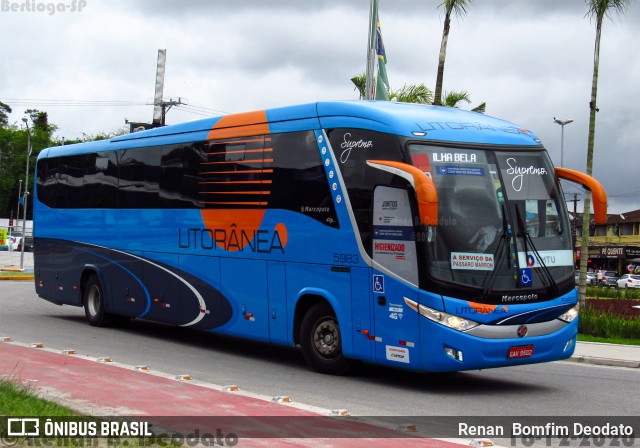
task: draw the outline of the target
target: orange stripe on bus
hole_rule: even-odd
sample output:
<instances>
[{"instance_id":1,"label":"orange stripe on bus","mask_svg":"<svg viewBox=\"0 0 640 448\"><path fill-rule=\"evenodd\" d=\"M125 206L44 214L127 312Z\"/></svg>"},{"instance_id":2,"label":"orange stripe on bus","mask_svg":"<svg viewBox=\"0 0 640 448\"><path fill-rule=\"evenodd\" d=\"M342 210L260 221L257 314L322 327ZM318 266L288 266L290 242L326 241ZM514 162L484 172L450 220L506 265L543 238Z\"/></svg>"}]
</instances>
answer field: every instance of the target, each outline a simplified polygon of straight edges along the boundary
<instances>
[{"instance_id":1,"label":"orange stripe on bus","mask_svg":"<svg viewBox=\"0 0 640 448\"><path fill-rule=\"evenodd\" d=\"M254 169L256 170L249 170L227 171L216 171L200 172L199 174L203 175L208 174L240 174L247 173L251 174L262 173L273 173L273 169L266 169L260 170Z\"/></svg>"},{"instance_id":2,"label":"orange stripe on bus","mask_svg":"<svg viewBox=\"0 0 640 448\"><path fill-rule=\"evenodd\" d=\"M231 181L209 182L200 182L198 183L202 185L213 184L265 184L271 184L273 180L257 180L253 181Z\"/></svg>"},{"instance_id":3,"label":"orange stripe on bus","mask_svg":"<svg viewBox=\"0 0 640 448\"><path fill-rule=\"evenodd\" d=\"M267 152L272 152L274 148L265 148L261 149L239 150L227 151L223 151L209 152L205 154L212 155L228 154L239 153L246 153Z\"/></svg>"},{"instance_id":4,"label":"orange stripe on bus","mask_svg":"<svg viewBox=\"0 0 640 448\"><path fill-rule=\"evenodd\" d=\"M263 137L265 138L245 139L221 140L219 141L211 141L210 144L215 144L213 145L222 144L226 144L247 143L253 143L263 141L268 142L272 141L270 137Z\"/></svg>"},{"instance_id":5,"label":"orange stripe on bus","mask_svg":"<svg viewBox=\"0 0 640 448\"><path fill-rule=\"evenodd\" d=\"M217 192L209 192L205 191L203 192L198 192L201 194L211 194L224 195L226 194L231 195L235 194L242 195L259 195L261 194L268 195L272 192L268 191L239 191Z\"/></svg>"},{"instance_id":6,"label":"orange stripe on bus","mask_svg":"<svg viewBox=\"0 0 640 448\"><path fill-rule=\"evenodd\" d=\"M204 204L215 205L250 205L265 206L268 204L265 202L209 202L205 201Z\"/></svg>"},{"instance_id":7,"label":"orange stripe on bus","mask_svg":"<svg viewBox=\"0 0 640 448\"><path fill-rule=\"evenodd\" d=\"M273 159L269 159L248 159L235 161L213 162L202 162L201 165L213 165L228 164L249 163L254 163L258 162L267 163L273 163Z\"/></svg>"},{"instance_id":8,"label":"orange stripe on bus","mask_svg":"<svg viewBox=\"0 0 640 448\"><path fill-rule=\"evenodd\" d=\"M260 228L266 212L265 208L253 209L246 209L222 208L220 209L204 209L200 211L203 221L204 227L210 229L222 229L230 233L234 229L243 229L249 235ZM232 251L242 250L244 246L239 249L232 248ZM216 243L221 247L221 243Z\"/></svg>"},{"instance_id":9,"label":"orange stripe on bus","mask_svg":"<svg viewBox=\"0 0 640 448\"><path fill-rule=\"evenodd\" d=\"M217 121L208 135L207 140L211 140L230 139L238 137L247 137L268 134L270 133L265 110L248 112L223 116Z\"/></svg>"}]
</instances>

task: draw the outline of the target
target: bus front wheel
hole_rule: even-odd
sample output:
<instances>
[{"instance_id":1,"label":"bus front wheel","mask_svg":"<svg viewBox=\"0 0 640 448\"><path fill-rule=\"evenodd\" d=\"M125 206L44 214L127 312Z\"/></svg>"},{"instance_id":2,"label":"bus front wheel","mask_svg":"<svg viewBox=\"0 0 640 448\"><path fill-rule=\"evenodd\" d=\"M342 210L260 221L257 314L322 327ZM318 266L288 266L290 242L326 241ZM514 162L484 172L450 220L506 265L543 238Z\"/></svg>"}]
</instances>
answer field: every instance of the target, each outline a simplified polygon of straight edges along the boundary
<instances>
[{"instance_id":1,"label":"bus front wheel","mask_svg":"<svg viewBox=\"0 0 640 448\"><path fill-rule=\"evenodd\" d=\"M90 325L94 326L103 327L112 325L116 322L115 316L105 311L105 299L102 286L98 277L93 273L86 281L83 292L83 303L86 317Z\"/></svg>"},{"instance_id":2,"label":"bus front wheel","mask_svg":"<svg viewBox=\"0 0 640 448\"><path fill-rule=\"evenodd\" d=\"M321 373L341 375L346 373L351 368L353 361L344 357L342 350L342 339L338 321L332 308L327 303L317 303L308 310L301 323L300 339L304 358L313 369Z\"/></svg>"}]
</instances>

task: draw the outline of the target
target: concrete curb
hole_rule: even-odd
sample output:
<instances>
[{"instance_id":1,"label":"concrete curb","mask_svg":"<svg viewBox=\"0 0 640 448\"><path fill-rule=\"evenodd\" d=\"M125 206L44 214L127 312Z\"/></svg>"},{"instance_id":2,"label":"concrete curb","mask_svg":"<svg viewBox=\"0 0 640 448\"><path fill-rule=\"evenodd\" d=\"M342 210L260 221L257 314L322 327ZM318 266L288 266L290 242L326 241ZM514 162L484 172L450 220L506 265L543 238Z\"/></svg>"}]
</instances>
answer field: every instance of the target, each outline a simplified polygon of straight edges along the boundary
<instances>
[{"instance_id":1,"label":"concrete curb","mask_svg":"<svg viewBox=\"0 0 640 448\"><path fill-rule=\"evenodd\" d=\"M568 361L587 364L605 366L621 367L630 368L640 368L640 362L638 361L616 359L604 358L588 356L572 356Z\"/></svg>"},{"instance_id":2,"label":"concrete curb","mask_svg":"<svg viewBox=\"0 0 640 448\"><path fill-rule=\"evenodd\" d=\"M32 268L21 269L12 265L8 266L0 267L0 280L34 280L34 273Z\"/></svg>"},{"instance_id":3,"label":"concrete curb","mask_svg":"<svg viewBox=\"0 0 640 448\"><path fill-rule=\"evenodd\" d=\"M18 281L25 280L29 280L33 281L34 279L34 275L20 276L4 276L0 275L0 281L5 280L20 280Z\"/></svg>"}]
</instances>

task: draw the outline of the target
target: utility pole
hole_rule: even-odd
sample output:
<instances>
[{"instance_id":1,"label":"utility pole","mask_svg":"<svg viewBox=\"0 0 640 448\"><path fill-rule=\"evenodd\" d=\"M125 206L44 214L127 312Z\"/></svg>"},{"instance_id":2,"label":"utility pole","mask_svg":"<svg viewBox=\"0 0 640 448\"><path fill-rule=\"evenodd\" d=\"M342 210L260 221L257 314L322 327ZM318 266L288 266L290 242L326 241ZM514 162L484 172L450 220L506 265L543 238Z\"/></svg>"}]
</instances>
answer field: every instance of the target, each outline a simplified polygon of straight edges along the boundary
<instances>
[{"instance_id":1,"label":"utility pole","mask_svg":"<svg viewBox=\"0 0 640 448\"><path fill-rule=\"evenodd\" d=\"M160 104L161 108L161 118L160 125L165 127L166 123L166 114L170 109L173 106L180 105L184 104L181 99L181 98L176 99L178 100L171 99L170 98L168 102L163 100Z\"/></svg>"},{"instance_id":2,"label":"utility pole","mask_svg":"<svg viewBox=\"0 0 640 448\"><path fill-rule=\"evenodd\" d=\"M166 126L166 114L172 106L175 106L184 104L180 98L176 99L170 99L167 101L163 99L164 82L166 61L166 49L159 49L158 53L156 79L154 102L154 110L152 123L156 126Z\"/></svg>"},{"instance_id":3,"label":"utility pole","mask_svg":"<svg viewBox=\"0 0 640 448\"><path fill-rule=\"evenodd\" d=\"M577 216L577 193L574 193L573 206L573 217L574 217L572 221L572 245L575 252L575 248L577 236L576 234L577 228L576 224Z\"/></svg>"}]
</instances>

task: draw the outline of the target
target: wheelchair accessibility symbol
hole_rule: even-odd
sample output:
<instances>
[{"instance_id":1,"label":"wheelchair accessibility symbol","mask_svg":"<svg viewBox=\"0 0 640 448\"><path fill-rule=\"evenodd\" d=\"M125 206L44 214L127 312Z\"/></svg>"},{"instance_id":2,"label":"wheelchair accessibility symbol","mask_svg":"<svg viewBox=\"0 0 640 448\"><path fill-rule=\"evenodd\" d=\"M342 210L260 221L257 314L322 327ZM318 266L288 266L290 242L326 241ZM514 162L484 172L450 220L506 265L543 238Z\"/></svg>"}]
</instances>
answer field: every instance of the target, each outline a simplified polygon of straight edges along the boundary
<instances>
[{"instance_id":1,"label":"wheelchair accessibility symbol","mask_svg":"<svg viewBox=\"0 0 640 448\"><path fill-rule=\"evenodd\" d=\"M384 276L382 275L373 275L373 291L377 293L384 293Z\"/></svg>"},{"instance_id":2,"label":"wheelchair accessibility symbol","mask_svg":"<svg viewBox=\"0 0 640 448\"><path fill-rule=\"evenodd\" d=\"M524 269L520 269L520 276L521 284L524 286L530 286L532 283L532 272L530 268L522 268Z\"/></svg>"}]
</instances>

